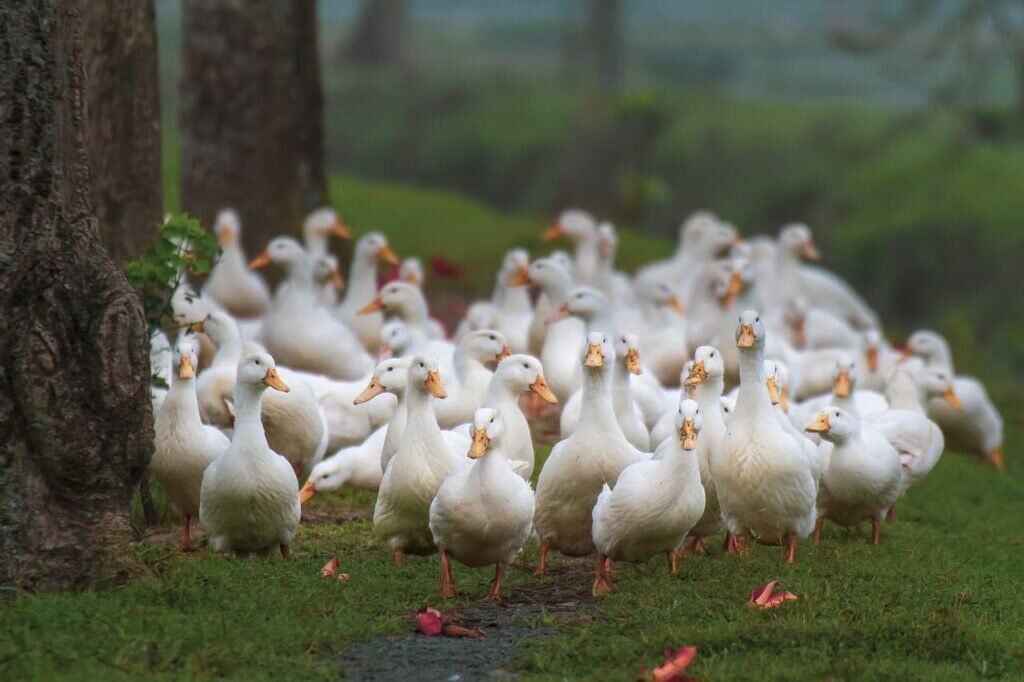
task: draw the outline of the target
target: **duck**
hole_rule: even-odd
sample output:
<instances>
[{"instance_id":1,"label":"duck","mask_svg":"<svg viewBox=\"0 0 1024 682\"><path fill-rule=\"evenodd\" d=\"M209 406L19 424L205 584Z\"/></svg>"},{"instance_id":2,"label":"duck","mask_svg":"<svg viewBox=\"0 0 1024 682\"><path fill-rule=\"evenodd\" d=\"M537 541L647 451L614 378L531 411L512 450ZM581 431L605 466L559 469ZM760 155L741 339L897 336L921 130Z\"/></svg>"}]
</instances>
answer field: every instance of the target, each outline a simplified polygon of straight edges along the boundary
<instances>
[{"instance_id":1,"label":"duck","mask_svg":"<svg viewBox=\"0 0 1024 682\"><path fill-rule=\"evenodd\" d=\"M543 575L546 571L546 558L551 547L568 556L587 556L595 550L592 535L592 509L604 485L614 486L622 470L635 462L650 458L649 454L640 452L627 441L615 416L610 394L615 355L610 335L600 332L590 332L582 359L583 369L583 393L579 425L572 435L556 444L540 473L536 488L535 528L540 541L540 554L537 573Z\"/></svg>"},{"instance_id":2,"label":"duck","mask_svg":"<svg viewBox=\"0 0 1024 682\"><path fill-rule=\"evenodd\" d=\"M533 315L533 308L527 288L516 285L528 272L530 262L528 252L523 249L512 249L507 253L497 274L492 300L497 314L497 321L495 328L506 337L512 352L523 353L528 351L529 341L529 328Z\"/></svg>"},{"instance_id":3,"label":"duck","mask_svg":"<svg viewBox=\"0 0 1024 682\"><path fill-rule=\"evenodd\" d=\"M618 306L624 306L630 304L633 298L633 287L629 277L615 268L615 259L619 241L617 232L613 224L609 222L601 222L596 229L597 251L597 264L595 270L594 286L605 294L608 299Z\"/></svg>"},{"instance_id":4,"label":"duck","mask_svg":"<svg viewBox=\"0 0 1024 682\"><path fill-rule=\"evenodd\" d=\"M706 550L704 539L720 531L723 527L718 496L711 469L712 457L725 436L727 429L721 398L724 387L724 362L718 349L712 346L701 346L694 353L693 364L683 386L695 389L695 402L700 412L702 425L695 454L704 495L704 510L689 532L690 536L684 551L701 553ZM655 457L664 457L663 450L659 447Z\"/></svg>"},{"instance_id":5,"label":"duck","mask_svg":"<svg viewBox=\"0 0 1024 682\"><path fill-rule=\"evenodd\" d=\"M437 357L446 356L450 359L455 347L435 335L436 331L430 321L426 299L418 288L405 282L393 281L382 287L378 295L359 309L359 314L373 314L382 311L388 320L399 319L406 325L411 336L410 351L415 352L426 352Z\"/></svg>"},{"instance_id":6,"label":"duck","mask_svg":"<svg viewBox=\"0 0 1024 682\"><path fill-rule=\"evenodd\" d=\"M191 546L190 528L192 519L199 517L200 491L205 470L214 459L229 447L230 441L218 428L202 424L196 395L195 368L198 363L197 350L193 341L184 337L178 339L173 349L173 361L170 386L155 418L154 433L154 450L150 465L150 470L181 517L182 525L181 550L188 551Z\"/></svg>"},{"instance_id":7,"label":"duck","mask_svg":"<svg viewBox=\"0 0 1024 682\"><path fill-rule=\"evenodd\" d=\"M620 308L615 320L619 328L633 330L640 339L640 351L645 360L645 367L659 384L670 385L676 380L684 364L689 358L689 345L685 309L667 282L648 278L639 278L635 283L632 305Z\"/></svg>"},{"instance_id":8,"label":"duck","mask_svg":"<svg viewBox=\"0 0 1024 682\"><path fill-rule=\"evenodd\" d=\"M351 230L339 218L335 210L329 207L321 207L311 212L303 222L303 233L305 248L310 257L315 259L329 254L329 239L331 235L347 241L351 239Z\"/></svg>"},{"instance_id":9,"label":"duck","mask_svg":"<svg viewBox=\"0 0 1024 682\"><path fill-rule=\"evenodd\" d=\"M416 257L407 257L402 259L401 263L398 270L398 280L408 283L417 288L422 292L424 290L425 278L425 273L424 268L420 259ZM432 338L443 339L447 337L447 332L442 322L433 317L429 317L427 321L427 325ZM495 325L492 324L485 327L492 327Z\"/></svg>"},{"instance_id":10,"label":"duck","mask_svg":"<svg viewBox=\"0 0 1024 682\"><path fill-rule=\"evenodd\" d=\"M617 329L617 325L607 298L598 290L588 286L579 286L572 289L568 296L548 318L549 323L557 322L568 316L573 316L583 321L587 333L598 332L614 335Z\"/></svg>"},{"instance_id":11,"label":"duck","mask_svg":"<svg viewBox=\"0 0 1024 682\"><path fill-rule=\"evenodd\" d=\"M759 542L785 544L785 562L794 563L798 539L809 536L816 522L817 474L818 463L811 460L800 442L780 422L773 408L764 377L765 330L756 310L745 310L740 314L735 339L740 352L740 390L723 439L713 456L711 470L726 527L735 537L752 534Z\"/></svg>"},{"instance_id":12,"label":"duck","mask_svg":"<svg viewBox=\"0 0 1024 682\"><path fill-rule=\"evenodd\" d=\"M150 399L153 415L157 415L169 389L171 377L174 372L173 365L173 348L167 335L163 330L158 329L151 332L149 339L149 356L151 376L153 377L150 390Z\"/></svg>"},{"instance_id":13,"label":"duck","mask_svg":"<svg viewBox=\"0 0 1024 682\"><path fill-rule=\"evenodd\" d=\"M678 436L670 439L662 458L636 462L622 469L613 488L606 482L592 510L592 529L593 543L598 552L597 567L592 593L596 596L613 589L608 572L610 561L645 562L658 553L665 554L670 573L676 573L676 552L705 510L705 494L696 452L701 426L700 408L695 401L684 399L680 404L675 419Z\"/></svg>"},{"instance_id":14,"label":"duck","mask_svg":"<svg viewBox=\"0 0 1024 682\"><path fill-rule=\"evenodd\" d=\"M783 317L789 336L789 342L794 348L803 349L839 348L858 349L862 344L861 334L852 328L844 319L824 309L811 306L803 295L798 295L790 300L783 313Z\"/></svg>"},{"instance_id":15,"label":"duck","mask_svg":"<svg viewBox=\"0 0 1024 682\"><path fill-rule=\"evenodd\" d=\"M261 278L246 267L246 258L241 245L241 222L236 211L229 209L224 209L218 213L215 222L215 233L222 252L203 288L203 295L212 299L220 306L236 317L245 318L261 317L268 309L271 299L268 287Z\"/></svg>"},{"instance_id":16,"label":"duck","mask_svg":"<svg viewBox=\"0 0 1024 682\"><path fill-rule=\"evenodd\" d=\"M639 357L639 341L637 335L628 333L616 335L614 345L616 356L615 367L612 379L612 400L616 418L627 440L640 451L647 452L651 450L650 435L634 402L630 383L631 375L639 375L643 372ZM561 438L568 438L577 428L580 416L582 396L580 391L573 395L565 406L560 417Z\"/></svg>"},{"instance_id":17,"label":"duck","mask_svg":"<svg viewBox=\"0 0 1024 682\"><path fill-rule=\"evenodd\" d=\"M262 397L260 404L265 437L273 450L281 454L291 463L298 478L323 458L330 442L329 424L312 385L297 373L275 365L275 371L290 388L287 392L276 391ZM266 351L257 344L242 342L236 323L226 312L213 311L202 320L189 326L191 330L203 333L217 345L217 352L211 365L197 376L196 386L199 408L204 422L212 424L224 430L232 428L235 420L233 397L236 391L238 362L247 355Z\"/></svg>"},{"instance_id":18,"label":"duck","mask_svg":"<svg viewBox=\"0 0 1024 682\"><path fill-rule=\"evenodd\" d=\"M866 389L882 392L886 390L887 384L900 363L900 353L894 350L877 329L872 329L862 333L861 354L858 360L858 365L862 368L860 385Z\"/></svg>"},{"instance_id":19,"label":"duck","mask_svg":"<svg viewBox=\"0 0 1024 682\"><path fill-rule=\"evenodd\" d=\"M372 361L353 333L327 310L318 306L314 294L311 264L305 250L292 238L278 237L251 263L251 267L260 268L272 263L285 270L288 286L280 289L264 319L260 339L269 352L285 365L294 369L323 374L335 379L350 381L363 378L372 371Z\"/></svg>"},{"instance_id":20,"label":"duck","mask_svg":"<svg viewBox=\"0 0 1024 682\"><path fill-rule=\"evenodd\" d=\"M300 504L305 504L317 493L336 491L346 485L354 489L374 491L378 491L383 475L381 464L381 451L386 435L387 425L377 428L366 440L359 444L342 448L313 467L308 478L299 492Z\"/></svg>"},{"instance_id":21,"label":"duck","mask_svg":"<svg viewBox=\"0 0 1024 682\"><path fill-rule=\"evenodd\" d=\"M505 456L516 473L526 480L531 480L535 464L535 453L529 424L519 405L519 397L527 391L549 404L557 404L557 398L548 385L541 362L531 356L523 354L513 354L500 361L490 381L482 407L498 410L502 417L504 434L503 439Z\"/></svg>"},{"instance_id":22,"label":"duck","mask_svg":"<svg viewBox=\"0 0 1024 682\"><path fill-rule=\"evenodd\" d=\"M559 319L549 321L550 317L569 296L572 286L572 274L557 260L549 257L535 260L528 268L527 283L538 287L541 293L535 311L533 324L538 323L545 328L539 358L547 371L550 388L560 403L564 403L579 389L582 379L581 368L578 359L580 350L586 339L584 322L576 317L560 315Z\"/></svg>"},{"instance_id":23,"label":"duck","mask_svg":"<svg viewBox=\"0 0 1024 682\"><path fill-rule=\"evenodd\" d=\"M389 358L378 363L365 389L353 399L353 405L363 405L379 396L387 394L394 396L398 402L386 426L385 436L378 454L381 471L385 471L389 463L397 452L406 424L409 409L406 402L407 372L412 358Z\"/></svg>"},{"instance_id":24,"label":"duck","mask_svg":"<svg viewBox=\"0 0 1024 682\"><path fill-rule=\"evenodd\" d=\"M819 542L823 522L827 519L846 527L853 526L869 518L872 523L872 544L879 545L881 522L900 494L901 482L901 466L899 454L885 436L848 411L832 406L821 412L816 419L805 427L806 431L815 433L834 446L819 485L818 498L819 515L814 530L815 545Z\"/></svg>"},{"instance_id":25,"label":"duck","mask_svg":"<svg viewBox=\"0 0 1024 682\"><path fill-rule=\"evenodd\" d=\"M1003 420L984 387L975 377L954 374L952 355L948 344L942 336L930 330L920 330L911 335L907 342L908 355L920 358L926 366L944 370L953 376L952 387L957 403L940 398L931 398L927 408L928 417L937 423L943 431L947 447L979 456L983 464L1001 471L1006 470L1002 451L1003 439Z\"/></svg>"},{"instance_id":26,"label":"duck","mask_svg":"<svg viewBox=\"0 0 1024 682\"><path fill-rule=\"evenodd\" d=\"M453 466L465 459L465 448L459 454L450 447L437 424L432 401L447 395L442 384L436 359L422 355L412 357L407 373L407 420L396 454L384 469L373 516L374 531L390 546L396 567L401 567L405 554L424 555L436 551L429 525L429 506L438 489Z\"/></svg>"},{"instance_id":27,"label":"duck","mask_svg":"<svg viewBox=\"0 0 1024 682\"><path fill-rule=\"evenodd\" d=\"M588 213L579 209L570 209L563 212L551 226L541 234L541 241L550 241L563 237L569 240L574 246L573 267L573 278L579 285L593 285L596 279L598 264L598 248L595 218Z\"/></svg>"},{"instance_id":28,"label":"duck","mask_svg":"<svg viewBox=\"0 0 1024 682\"><path fill-rule=\"evenodd\" d=\"M339 272L337 258L330 254L324 254L316 257L313 262L313 279L316 302L324 308L331 310L337 305L337 296L344 288L344 281Z\"/></svg>"},{"instance_id":29,"label":"duck","mask_svg":"<svg viewBox=\"0 0 1024 682\"><path fill-rule=\"evenodd\" d=\"M500 600L503 578L507 567L521 550L531 531L534 509L534 494L530 484L513 470L504 447L504 421L499 410L492 408L480 408L474 413L472 442L467 454L469 458L453 467L439 487L429 507L429 527L441 561L441 594L445 597L457 596L449 559L454 559L469 567L495 566L495 579L484 601Z\"/></svg>"},{"instance_id":30,"label":"duck","mask_svg":"<svg viewBox=\"0 0 1024 682\"><path fill-rule=\"evenodd\" d=\"M238 365L234 402L235 422L230 445L206 467L201 484L199 517L209 539L211 547L220 557L228 553L268 555L278 551L287 560L301 517L298 480L290 463L269 447L264 433L260 405L263 394L268 387L276 391L288 392L289 388L278 376L274 359L265 352L245 356Z\"/></svg>"},{"instance_id":31,"label":"duck","mask_svg":"<svg viewBox=\"0 0 1024 682\"><path fill-rule=\"evenodd\" d=\"M385 236L378 232L371 232L362 236L355 244L349 271L348 286L345 297L335 312L337 316L356 337L365 349L371 354L377 351L383 317L379 312L371 311L362 314L358 313L368 302L374 300L378 293L377 272L378 260L392 266L399 265L399 259L389 245Z\"/></svg>"},{"instance_id":32,"label":"duck","mask_svg":"<svg viewBox=\"0 0 1024 682\"><path fill-rule=\"evenodd\" d=\"M475 410L481 406L485 400L493 373L487 366L487 363L497 363L512 354L511 350L504 335L495 330L479 330L466 335L457 343L453 357L455 379L454 386L448 387L448 398L435 406L438 424L443 429L449 429L472 420Z\"/></svg>"}]
</instances>

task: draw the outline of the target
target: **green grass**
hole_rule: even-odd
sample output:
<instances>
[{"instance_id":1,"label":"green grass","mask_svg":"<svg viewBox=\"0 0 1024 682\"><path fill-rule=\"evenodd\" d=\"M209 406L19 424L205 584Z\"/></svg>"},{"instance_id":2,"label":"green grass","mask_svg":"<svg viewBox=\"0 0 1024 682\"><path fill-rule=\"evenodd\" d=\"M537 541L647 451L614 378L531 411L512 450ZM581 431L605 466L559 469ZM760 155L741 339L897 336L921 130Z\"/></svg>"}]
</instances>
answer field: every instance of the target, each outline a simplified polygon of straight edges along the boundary
<instances>
[{"instance_id":1,"label":"green grass","mask_svg":"<svg viewBox=\"0 0 1024 682\"><path fill-rule=\"evenodd\" d=\"M865 535L827 526L821 546L801 545L795 566L784 566L779 548L757 547L749 557L723 556L715 545L710 556L683 559L677 576L669 576L660 557L642 566L620 566L615 593L599 599L595 620L571 625L545 620L558 634L526 642L515 665L526 679L633 679L639 665L658 662L662 649L687 643L700 647L692 672L702 679L935 679L1018 678L1024 675L1024 601L1018 588L1024 555L1024 483L1018 477L983 471L971 459L948 454L932 475L900 504L901 523L884 527L882 547L870 547ZM425 604L464 607L486 592L491 571L454 568L462 597L448 602L437 595L437 558L411 558L400 571L391 567L389 554L365 520L332 522L332 512L372 510L372 494L349 492L314 499L312 509L321 522L303 525L293 547L293 560L218 560L204 551L186 557L165 545L143 544L135 551L151 572L122 587L94 592L54 594L6 593L0 623L0 675L7 679L127 679L155 673L170 679L228 677L309 679L338 678L340 656L349 642L411 631L411 613ZM752 587L777 578L800 598L770 612L745 608ZM589 580L579 573L536 579L527 570L537 557L532 543L509 575L508 587ZM334 553L352 578L343 585L319 575L320 566Z\"/></svg>"}]
</instances>

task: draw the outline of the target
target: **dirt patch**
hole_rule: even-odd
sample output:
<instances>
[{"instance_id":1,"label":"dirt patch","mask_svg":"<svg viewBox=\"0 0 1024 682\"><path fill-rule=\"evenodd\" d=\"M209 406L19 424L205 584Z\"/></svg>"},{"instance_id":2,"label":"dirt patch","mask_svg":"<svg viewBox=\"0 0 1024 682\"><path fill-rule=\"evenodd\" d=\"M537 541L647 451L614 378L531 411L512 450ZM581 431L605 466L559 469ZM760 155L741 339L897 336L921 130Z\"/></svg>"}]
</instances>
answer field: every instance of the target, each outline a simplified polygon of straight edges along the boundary
<instances>
[{"instance_id":1,"label":"dirt patch","mask_svg":"<svg viewBox=\"0 0 1024 682\"><path fill-rule=\"evenodd\" d=\"M517 675L510 665L518 655L520 645L527 640L555 635L552 619L562 625L593 620L594 604L589 594L589 581L583 580L522 587L510 591L502 604L483 603L454 611L451 618L461 624L481 629L487 635L487 639L429 637L413 633L361 642L348 646L340 661L348 680L449 680L461 682L508 679ZM588 575L581 567L564 573L580 573L581 578Z\"/></svg>"}]
</instances>

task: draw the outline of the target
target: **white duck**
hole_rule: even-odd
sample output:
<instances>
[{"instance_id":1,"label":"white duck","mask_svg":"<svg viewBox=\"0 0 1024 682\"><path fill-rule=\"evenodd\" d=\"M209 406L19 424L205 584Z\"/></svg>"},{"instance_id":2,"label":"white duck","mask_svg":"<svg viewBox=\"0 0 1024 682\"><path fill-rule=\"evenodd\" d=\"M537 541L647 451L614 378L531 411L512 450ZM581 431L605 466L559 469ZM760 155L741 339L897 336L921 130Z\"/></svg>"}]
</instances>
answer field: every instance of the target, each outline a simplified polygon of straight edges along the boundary
<instances>
[{"instance_id":1,"label":"white duck","mask_svg":"<svg viewBox=\"0 0 1024 682\"><path fill-rule=\"evenodd\" d=\"M578 209L571 209L563 212L554 224L541 235L541 241L549 241L562 237L566 238L574 245L573 275L576 282L582 285L593 285L597 274L598 250L595 219L588 213Z\"/></svg>"},{"instance_id":2,"label":"white duck","mask_svg":"<svg viewBox=\"0 0 1024 682\"><path fill-rule=\"evenodd\" d=\"M341 380L355 380L365 377L372 369L372 361L354 335L327 310L317 305L314 293L311 264L304 250L293 238L280 237L271 241L266 250L252 262L252 267L261 267L273 263L286 271L288 286L280 289L264 320L260 340L280 362L295 369L319 373Z\"/></svg>"},{"instance_id":3,"label":"white duck","mask_svg":"<svg viewBox=\"0 0 1024 682\"><path fill-rule=\"evenodd\" d=\"M336 306L338 293L344 289L344 281L340 274L336 257L330 254L325 254L315 257L313 263L313 279L315 295L317 303L325 308L332 309Z\"/></svg>"},{"instance_id":4,"label":"white duck","mask_svg":"<svg viewBox=\"0 0 1024 682\"><path fill-rule=\"evenodd\" d=\"M712 458L712 471L725 523L733 535L753 534L759 541L786 544L785 557L788 564L794 562L797 539L809 535L814 528L817 491L817 462L808 457L799 441L784 428L776 416L765 382L763 360L765 333L757 312L748 309L740 315L735 344L740 350L740 389L725 437Z\"/></svg>"},{"instance_id":5,"label":"white duck","mask_svg":"<svg viewBox=\"0 0 1024 682\"><path fill-rule=\"evenodd\" d=\"M633 288L629 277L615 268L615 259L618 246L618 235L613 224L606 222L597 225L596 234L598 259L595 271L594 286L601 291L616 305L627 305L633 300Z\"/></svg>"},{"instance_id":6,"label":"white duck","mask_svg":"<svg viewBox=\"0 0 1024 682\"><path fill-rule=\"evenodd\" d=\"M346 485L356 489L378 491L383 475L381 464L381 451L388 426L382 426L375 431L361 444L343 448L314 466L306 482L299 491L300 503L304 504L317 493L335 491Z\"/></svg>"},{"instance_id":7,"label":"white duck","mask_svg":"<svg viewBox=\"0 0 1024 682\"><path fill-rule=\"evenodd\" d=\"M380 260L391 266L399 264L397 257L382 234L372 231L360 238L355 244L349 273L348 288L344 299L336 311L337 315L354 334L366 349L371 353L376 352L379 342L383 316L378 313L360 315L359 310L376 297L378 292L377 275L377 264Z\"/></svg>"},{"instance_id":8,"label":"white duck","mask_svg":"<svg viewBox=\"0 0 1024 682\"><path fill-rule=\"evenodd\" d=\"M278 550L288 559L290 545L296 533L301 514L298 492L298 482L290 463L268 447L261 418L260 401L267 386L279 391L288 391L287 387L277 375L273 358L266 354L253 354L244 358L238 366L235 396L235 424L230 446L208 466L202 480L199 518L210 540L210 547L220 555L230 552L268 555Z\"/></svg>"},{"instance_id":9,"label":"white duck","mask_svg":"<svg viewBox=\"0 0 1024 682\"><path fill-rule=\"evenodd\" d=\"M407 372L412 358L392 358L380 362L376 367L367 386L352 402L356 405L362 405L382 394L389 394L396 397L397 404L386 426L385 437L378 455L381 470L384 471L396 453L404 431L408 414L408 407L406 402Z\"/></svg>"},{"instance_id":10,"label":"white duck","mask_svg":"<svg viewBox=\"0 0 1024 682\"><path fill-rule=\"evenodd\" d=\"M569 556L585 556L594 551L591 531L593 506L605 483L614 486L620 472L627 466L648 457L639 451L626 440L615 416L610 394L615 355L609 336L599 332L592 332L588 336L583 362L583 401L578 428L570 437L556 444L540 474L537 484L535 527L541 543L538 573L545 574L547 553L551 547Z\"/></svg>"},{"instance_id":11,"label":"white duck","mask_svg":"<svg viewBox=\"0 0 1024 682\"><path fill-rule=\"evenodd\" d=\"M436 337L436 331L429 318L427 302L422 292L416 287L405 282L393 281L385 285L376 297L359 309L359 314L374 314L382 310L388 319L400 319L407 327L412 338L410 350L417 353L424 352L439 358L446 356L450 359L454 349L453 345Z\"/></svg>"},{"instance_id":12,"label":"white duck","mask_svg":"<svg viewBox=\"0 0 1024 682\"><path fill-rule=\"evenodd\" d=\"M529 326L533 316L533 309L528 290L517 284L528 274L529 258L527 251L523 249L512 249L507 253L497 274L491 301L497 312L498 318L495 328L505 336L512 351L516 353L527 353L529 340Z\"/></svg>"},{"instance_id":13,"label":"white duck","mask_svg":"<svg viewBox=\"0 0 1024 682\"><path fill-rule=\"evenodd\" d=\"M834 444L828 463L820 482L818 497L819 516L815 528L815 544L819 539L824 518L846 527L853 526L869 518L872 523L872 544L879 545L881 521L899 496L901 487L901 468L899 454L885 436L849 412L837 407L828 407L805 429Z\"/></svg>"},{"instance_id":14,"label":"white duck","mask_svg":"<svg viewBox=\"0 0 1024 682\"><path fill-rule=\"evenodd\" d=\"M630 381L631 375L639 375L643 371L639 360L638 337L634 334L621 334L615 337L614 345L616 357L612 381L612 400L616 418L627 440L640 451L647 452L651 450L650 435L634 402ZM568 438L576 429L579 422L583 392L577 392L570 399L563 410L560 419L561 438Z\"/></svg>"},{"instance_id":15,"label":"white duck","mask_svg":"<svg viewBox=\"0 0 1024 682\"><path fill-rule=\"evenodd\" d=\"M531 531L534 508L534 495L529 483L519 476L510 465L504 445L505 436L503 419L499 411L492 408L481 408L474 414L472 443L468 453L469 461L461 462L451 470L440 486L429 508L429 526L441 559L441 594L446 597L457 596L448 556L471 568L495 564L495 580L484 600L500 600L502 581L506 568L522 548Z\"/></svg>"},{"instance_id":16,"label":"white duck","mask_svg":"<svg viewBox=\"0 0 1024 682\"><path fill-rule=\"evenodd\" d=\"M954 376L952 387L961 409L957 409L949 402L935 397L928 403L927 414L942 428L948 448L978 455L984 464L992 466L999 470L1006 469L1002 452L1003 438L1003 420L981 383L973 377L954 374L952 355L946 340L934 331L917 331L908 339L907 348L910 353L922 359L926 366L942 369Z\"/></svg>"},{"instance_id":17,"label":"white duck","mask_svg":"<svg viewBox=\"0 0 1024 682\"><path fill-rule=\"evenodd\" d=\"M582 377L580 364L578 360L580 347L586 342L585 325L581 320L571 316L565 316L549 323L548 318L569 296L572 286L572 277L562 264L551 258L541 258L531 264L528 271L528 282L540 288L541 296L535 310L534 322L546 326L539 358L547 371L551 389L561 402L565 402L581 385Z\"/></svg>"},{"instance_id":18,"label":"white duck","mask_svg":"<svg viewBox=\"0 0 1024 682\"><path fill-rule=\"evenodd\" d=\"M222 253L205 284L203 290L204 296L208 296L233 315L244 318L258 317L266 312L270 303L269 289L262 278L247 269L245 255L241 246L241 226L239 218L235 211L227 209L218 213L214 228Z\"/></svg>"},{"instance_id":19,"label":"white duck","mask_svg":"<svg viewBox=\"0 0 1024 682\"><path fill-rule=\"evenodd\" d=\"M375 532L388 543L392 550L395 565L400 567L405 553L422 555L432 553L435 548L428 524L429 506L440 485L452 467L464 459L464 453L455 453L445 439L434 415L433 399L446 397L435 360L418 354L411 361L407 374L407 422L396 454L384 470L373 517Z\"/></svg>"},{"instance_id":20,"label":"white duck","mask_svg":"<svg viewBox=\"0 0 1024 682\"><path fill-rule=\"evenodd\" d=\"M345 240L351 240L351 231L338 217L335 211L328 207L321 207L313 211L308 215L303 224L303 235L306 250L313 259L329 254L329 239L332 235Z\"/></svg>"},{"instance_id":21,"label":"white duck","mask_svg":"<svg viewBox=\"0 0 1024 682\"><path fill-rule=\"evenodd\" d=\"M535 453L529 425L519 406L519 395L529 391L543 401L554 404L558 400L548 386L541 363L531 355L515 354L502 360L492 376L483 407L496 409L501 414L504 425L503 448L506 457L515 471L527 481L532 477L535 461Z\"/></svg>"},{"instance_id":22,"label":"white duck","mask_svg":"<svg viewBox=\"0 0 1024 682\"><path fill-rule=\"evenodd\" d=\"M607 571L610 561L644 562L660 552L666 555L670 572L676 572L676 551L705 510L705 495L696 454L701 426L701 415L697 402L686 399L681 402L675 418L678 437L669 439L662 459L636 462L624 468L613 488L605 483L592 511L593 542L598 552L597 571L592 591L595 596L613 589Z\"/></svg>"},{"instance_id":23,"label":"white duck","mask_svg":"<svg viewBox=\"0 0 1024 682\"><path fill-rule=\"evenodd\" d=\"M217 428L203 424L200 417L195 388L196 349L192 341L184 338L176 342L173 353L173 368L170 387L155 418L154 439L155 447L149 468L182 518L182 549L187 551L191 546L190 531L191 519L199 516L200 492L204 472L209 464L230 446L230 440Z\"/></svg>"},{"instance_id":24,"label":"white duck","mask_svg":"<svg viewBox=\"0 0 1024 682\"><path fill-rule=\"evenodd\" d=\"M448 387L449 397L435 407L438 424L443 429L448 429L471 421L475 412L484 402L493 373L485 363L497 363L512 354L505 337L495 330L482 330L469 333L456 346L453 361L456 380L455 385Z\"/></svg>"}]
</instances>

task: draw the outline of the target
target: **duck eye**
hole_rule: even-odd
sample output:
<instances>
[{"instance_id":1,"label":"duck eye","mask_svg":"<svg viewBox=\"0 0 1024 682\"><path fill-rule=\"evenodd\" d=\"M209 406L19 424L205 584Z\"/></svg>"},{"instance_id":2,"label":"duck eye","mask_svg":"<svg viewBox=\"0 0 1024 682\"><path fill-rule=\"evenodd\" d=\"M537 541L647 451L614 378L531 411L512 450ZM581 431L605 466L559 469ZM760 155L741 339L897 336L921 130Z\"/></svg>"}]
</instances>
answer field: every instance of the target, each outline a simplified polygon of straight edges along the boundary
<instances>
[{"instance_id":1,"label":"duck eye","mask_svg":"<svg viewBox=\"0 0 1024 682\"><path fill-rule=\"evenodd\" d=\"M387 370L388 372L392 372L394 368L393 367L389 367Z\"/></svg>"},{"instance_id":2,"label":"duck eye","mask_svg":"<svg viewBox=\"0 0 1024 682\"><path fill-rule=\"evenodd\" d=\"M255 362L256 365L260 365L261 363L262 362L258 359L256 359Z\"/></svg>"},{"instance_id":3,"label":"duck eye","mask_svg":"<svg viewBox=\"0 0 1024 682\"><path fill-rule=\"evenodd\" d=\"M528 365L529 364L525 363L523 365L524 368L529 369Z\"/></svg>"},{"instance_id":4,"label":"duck eye","mask_svg":"<svg viewBox=\"0 0 1024 682\"><path fill-rule=\"evenodd\" d=\"M424 368L425 367L424 363L420 362L422 363L419 363L420 368Z\"/></svg>"}]
</instances>

